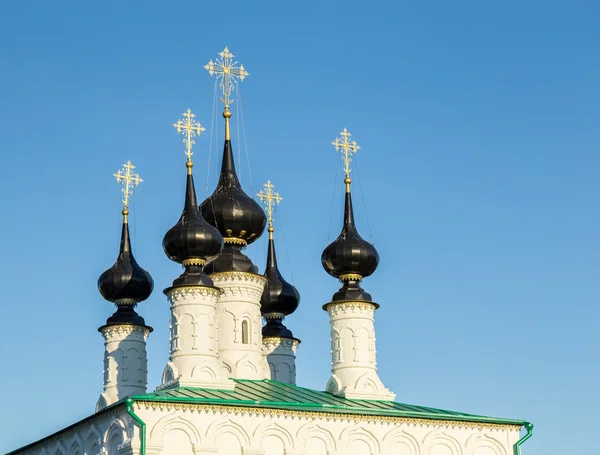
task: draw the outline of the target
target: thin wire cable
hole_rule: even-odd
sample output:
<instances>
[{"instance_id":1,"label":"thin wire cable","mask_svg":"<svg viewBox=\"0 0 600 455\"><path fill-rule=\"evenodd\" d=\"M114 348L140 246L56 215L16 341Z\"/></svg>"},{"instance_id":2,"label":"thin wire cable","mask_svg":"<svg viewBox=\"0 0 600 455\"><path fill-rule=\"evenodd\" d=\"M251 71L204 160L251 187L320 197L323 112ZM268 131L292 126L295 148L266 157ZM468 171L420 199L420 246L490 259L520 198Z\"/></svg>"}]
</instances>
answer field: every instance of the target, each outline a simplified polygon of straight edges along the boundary
<instances>
[{"instance_id":1,"label":"thin wire cable","mask_svg":"<svg viewBox=\"0 0 600 455\"><path fill-rule=\"evenodd\" d=\"M244 141L244 147L246 154L246 158L248 169L249 181L253 199L255 194L253 184L252 175L251 171L250 160L249 152L247 144L247 138L245 126L245 121L243 116L242 101L241 94L241 90L239 90L239 83L238 88L237 95L239 106L239 117L241 118L242 130Z\"/></svg>"},{"instance_id":2,"label":"thin wire cable","mask_svg":"<svg viewBox=\"0 0 600 455\"><path fill-rule=\"evenodd\" d=\"M133 199L134 211L133 218L134 223L133 235L134 233L134 238L137 239L137 207L136 200L135 196L131 199ZM132 244L132 249L135 249L136 245L136 240L131 241L131 235L130 237L130 241Z\"/></svg>"},{"instance_id":3,"label":"thin wire cable","mask_svg":"<svg viewBox=\"0 0 600 455\"><path fill-rule=\"evenodd\" d=\"M371 241L372 244L375 245L370 223L369 219L366 205L364 197L364 193L361 182L360 176L359 167L355 159L355 164L354 168L356 172L357 178L358 183L364 210L370 237Z\"/></svg>"},{"instance_id":4,"label":"thin wire cable","mask_svg":"<svg viewBox=\"0 0 600 455\"><path fill-rule=\"evenodd\" d=\"M335 201L337 184L338 178L338 172L340 168L340 160L337 160L337 165L334 176L333 193L332 198L332 202L330 212L329 222L328 229L327 243L329 243L331 234L331 226L333 214L334 205Z\"/></svg>"},{"instance_id":5,"label":"thin wire cable","mask_svg":"<svg viewBox=\"0 0 600 455\"><path fill-rule=\"evenodd\" d=\"M205 196L209 196L209 183L210 175L211 157L213 153L213 133L215 129L216 109L217 84L217 83L215 79L213 100L211 120L211 124L209 136L209 148L207 168L206 187L205 192ZM215 162L216 160L216 149L215 151Z\"/></svg>"},{"instance_id":6,"label":"thin wire cable","mask_svg":"<svg viewBox=\"0 0 600 455\"><path fill-rule=\"evenodd\" d=\"M212 118L214 122L215 128L215 145L217 142L218 126L216 107L217 103L217 82L215 78L214 94L213 99L213 114ZM216 219L216 216L213 199L209 198L214 220L215 220L215 227L218 231L218 223ZM217 158L218 154L216 149L216 145L215 146L215 175L218 175L218 160ZM210 197L208 191L209 191L208 184L208 175L207 178L207 197ZM217 179L217 185L218 183L218 177Z\"/></svg>"},{"instance_id":7,"label":"thin wire cable","mask_svg":"<svg viewBox=\"0 0 600 455\"><path fill-rule=\"evenodd\" d=\"M295 284L292 267L291 266L291 261L288 250L286 238L284 234L285 230L284 226L278 211L275 211L275 215L278 227L276 232L280 232L281 241L283 244L284 253L286 261L288 265L291 280L293 285Z\"/></svg>"},{"instance_id":8,"label":"thin wire cable","mask_svg":"<svg viewBox=\"0 0 600 455\"><path fill-rule=\"evenodd\" d=\"M239 103L239 84L236 84L236 99L239 106L237 110L239 115L236 115L237 137L238 155L238 164L239 162L238 171L238 177L241 183L243 182L242 177L242 168L241 148L242 150L240 139L240 118L241 106Z\"/></svg>"}]
</instances>

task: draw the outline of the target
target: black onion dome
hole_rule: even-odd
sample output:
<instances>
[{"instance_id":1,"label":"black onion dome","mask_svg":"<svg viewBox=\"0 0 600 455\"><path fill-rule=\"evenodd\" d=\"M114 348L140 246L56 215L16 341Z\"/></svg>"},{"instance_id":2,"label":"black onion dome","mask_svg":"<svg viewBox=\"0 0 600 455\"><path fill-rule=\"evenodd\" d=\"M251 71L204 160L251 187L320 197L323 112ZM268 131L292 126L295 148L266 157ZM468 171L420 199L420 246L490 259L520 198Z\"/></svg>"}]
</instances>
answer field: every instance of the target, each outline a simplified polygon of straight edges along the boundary
<instances>
[{"instance_id":1,"label":"black onion dome","mask_svg":"<svg viewBox=\"0 0 600 455\"><path fill-rule=\"evenodd\" d=\"M268 279L268 283L263 292L261 299L261 314L266 315L275 313L286 316L291 314L298 308L300 297L298 292L294 286L285 281L278 268L275 250L274 240L269 238L267 262L264 276Z\"/></svg>"},{"instance_id":2,"label":"black onion dome","mask_svg":"<svg viewBox=\"0 0 600 455\"><path fill-rule=\"evenodd\" d=\"M265 229L266 221L266 216L261 206L243 191L235 170L231 141L226 138L224 148L222 166L219 181L215 190L201 205L202 214L208 223L217 228L225 240L225 244L238 243L242 245L251 243L258 239Z\"/></svg>"},{"instance_id":3,"label":"black onion dome","mask_svg":"<svg viewBox=\"0 0 600 455\"><path fill-rule=\"evenodd\" d=\"M131 305L144 301L149 297L153 289L153 280L149 273L140 266L136 261L131 250L128 222L124 218L122 230L119 255L114 265L103 273L98 280L98 288L102 296L107 300L118 304L120 303Z\"/></svg>"},{"instance_id":4,"label":"black onion dome","mask_svg":"<svg viewBox=\"0 0 600 455\"><path fill-rule=\"evenodd\" d=\"M321 261L325 271L334 277L344 279L357 275L360 277L354 277L359 280L372 274L376 270L379 260L379 254L373 245L363 239L359 234L355 225L351 197L351 193L347 190L345 200L344 223L342 231L336 240L326 247L322 254Z\"/></svg>"},{"instance_id":5,"label":"black onion dome","mask_svg":"<svg viewBox=\"0 0 600 455\"><path fill-rule=\"evenodd\" d=\"M185 205L180 219L165 235L163 241L163 248L167 256L174 262L183 263L186 268L184 274L189 278L196 275L198 279L180 281L184 275L173 284L203 284L212 285L212 282L206 281L205 275L202 271L202 265L218 256L223 246L223 239L219 232L204 219L198 207L192 174L188 172L187 179Z\"/></svg>"},{"instance_id":6,"label":"black onion dome","mask_svg":"<svg viewBox=\"0 0 600 455\"><path fill-rule=\"evenodd\" d=\"M267 319L266 325L262 329L262 338L273 337L282 338L295 339L293 333L283 324L282 319L278 318L274 318L270 319Z\"/></svg>"}]
</instances>

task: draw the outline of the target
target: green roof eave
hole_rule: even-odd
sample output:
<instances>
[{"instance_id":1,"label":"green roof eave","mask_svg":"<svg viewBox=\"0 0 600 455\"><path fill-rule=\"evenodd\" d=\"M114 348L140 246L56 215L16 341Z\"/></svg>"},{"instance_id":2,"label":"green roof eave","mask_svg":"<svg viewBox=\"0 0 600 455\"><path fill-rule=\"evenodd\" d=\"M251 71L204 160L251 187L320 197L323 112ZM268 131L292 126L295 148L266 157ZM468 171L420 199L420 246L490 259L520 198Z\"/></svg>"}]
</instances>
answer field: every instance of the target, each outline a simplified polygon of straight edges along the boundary
<instances>
[{"instance_id":1,"label":"green roof eave","mask_svg":"<svg viewBox=\"0 0 600 455\"><path fill-rule=\"evenodd\" d=\"M133 400L147 402L179 403L244 407L347 414L373 416L384 416L491 424L523 426L529 423L523 420L499 418L461 413L432 408L402 404L388 401L347 399L335 396L327 392L322 392L269 380L235 380L237 388L233 391L221 391L204 389L184 388L167 389L156 392L133 396ZM290 399L293 395L301 399L282 400L286 395ZM255 400L249 394L255 395Z\"/></svg>"}]
</instances>

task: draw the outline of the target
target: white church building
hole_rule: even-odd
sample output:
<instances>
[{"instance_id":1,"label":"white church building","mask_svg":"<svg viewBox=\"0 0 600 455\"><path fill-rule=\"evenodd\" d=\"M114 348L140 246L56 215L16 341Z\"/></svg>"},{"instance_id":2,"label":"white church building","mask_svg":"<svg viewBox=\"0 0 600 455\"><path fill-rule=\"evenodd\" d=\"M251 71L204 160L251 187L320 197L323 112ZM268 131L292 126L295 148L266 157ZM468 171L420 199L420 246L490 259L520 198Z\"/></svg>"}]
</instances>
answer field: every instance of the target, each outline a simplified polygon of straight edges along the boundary
<instances>
[{"instance_id":1,"label":"white church building","mask_svg":"<svg viewBox=\"0 0 600 455\"><path fill-rule=\"evenodd\" d=\"M204 202L198 203L194 186L192 152L195 137L204 131L189 109L174 126L184 136L187 176L184 209L178 222L164 235L163 246L167 258L182 265L183 271L164 292L170 305L170 356L158 388L148 392L146 340L153 330L136 311L137 304L147 299L154 289L151 275L137 264L131 249L128 221L130 195L140 179L129 161L115 176L123 186L123 220L119 254L115 264L101 275L97 283L103 298L115 304L116 311L99 329L105 341L104 386L92 415L40 440L14 451L10 455L346 455L519 455L521 445L531 436L533 425L523 420L488 417L395 402L395 394L384 386L377 373L374 318L379 306L361 286L361 280L375 272L380 258L374 246L361 238L355 225L352 200L351 158L359 148L345 128L332 144L343 156L345 172L344 218L342 232L322 253L321 262L326 272L340 281L341 288L323 305L331 323L331 376L321 392L296 385L295 357L300 342L284 324L285 317L295 312L300 300L298 291L284 279L277 265L273 211L281 198L269 181L258 195L265 209L243 190L236 173L230 130L232 91L248 74L227 48L204 67L219 79L224 107L225 137L221 173L215 190ZM243 250L262 235L266 227L269 235L266 269L262 275Z\"/></svg>"}]
</instances>

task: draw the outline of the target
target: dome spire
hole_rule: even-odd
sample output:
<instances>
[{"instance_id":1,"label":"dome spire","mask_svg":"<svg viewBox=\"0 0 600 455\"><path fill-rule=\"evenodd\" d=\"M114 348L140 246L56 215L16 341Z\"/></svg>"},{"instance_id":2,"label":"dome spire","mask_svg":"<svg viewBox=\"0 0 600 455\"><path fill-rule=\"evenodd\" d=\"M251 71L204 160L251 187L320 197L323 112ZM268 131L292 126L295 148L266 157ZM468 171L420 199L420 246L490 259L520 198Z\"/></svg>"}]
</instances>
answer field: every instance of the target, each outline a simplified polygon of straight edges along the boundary
<instances>
[{"instance_id":1,"label":"dome spire","mask_svg":"<svg viewBox=\"0 0 600 455\"><path fill-rule=\"evenodd\" d=\"M249 258L242 253L242 248L258 239L264 230L266 219L265 215L259 204L244 192L237 176L234 161L230 132L230 120L232 113L229 108L233 102L232 93L239 81L243 81L249 74L243 66L233 59L233 55L226 46L213 63L212 59L204 67L211 76L215 76L222 93L220 99L224 105L223 116L225 120L225 139L221 171L217 187L211 196L201 204L202 215L213 226L217 228L223 237L225 246L219 257L207 266L207 273L236 271L241 272L257 273L258 269L254 266Z\"/></svg>"},{"instance_id":2,"label":"dome spire","mask_svg":"<svg viewBox=\"0 0 600 455\"><path fill-rule=\"evenodd\" d=\"M345 195L344 220L342 231L336 240L326 247L322 254L321 262L326 272L342 281L343 285L338 292L334 294L332 301L343 300L362 300L371 301L371 296L360 287L359 282L365 277L370 275L376 270L379 259L378 253L374 246L363 239L359 234L355 225L351 195L351 185L352 181L350 177L352 157L360 149L355 140L350 140L351 134L345 127L338 137L332 143L336 150L342 153L345 175L344 181L346 190Z\"/></svg>"},{"instance_id":3,"label":"dome spire","mask_svg":"<svg viewBox=\"0 0 600 455\"><path fill-rule=\"evenodd\" d=\"M187 158L186 165L187 169L186 192L183 212L178 222L165 235L163 241L163 248L169 259L182 264L185 268L184 273L173 282L173 286L188 285L199 285L212 286L214 282L203 272L203 266L209 261L217 257L223 246L222 238L218 231L204 219L198 207L192 171L193 165L192 157L193 153L194 138L200 135L205 129L194 119L195 115L189 109L183 114L183 118L172 125L177 129L177 132L184 135L183 141L186 146L186 153Z\"/></svg>"},{"instance_id":4,"label":"dome spire","mask_svg":"<svg viewBox=\"0 0 600 455\"><path fill-rule=\"evenodd\" d=\"M264 276L269 280L261 299L261 312L267 323L263 328L263 337L274 337L293 338L292 332L284 326L282 322L285 316L292 314L298 306L300 297L295 287L285 281L278 268L275 249L274 237L273 216L275 208L283 199L274 189L274 185L269 180L260 191L258 195L267 212L269 238L267 260Z\"/></svg>"},{"instance_id":5,"label":"dome spire","mask_svg":"<svg viewBox=\"0 0 600 455\"><path fill-rule=\"evenodd\" d=\"M135 167L129 160L118 172L113 175L122 186L123 200L122 219L122 228L119 255L114 265L103 273L98 279L98 287L101 294L105 299L116 304L117 310L107 321L106 325L129 324L145 326L144 319L135 312L135 306L149 297L153 288L153 281L149 273L137 264L132 252L128 222L130 196L133 194L133 190L143 181L138 174L134 171Z\"/></svg>"}]
</instances>

